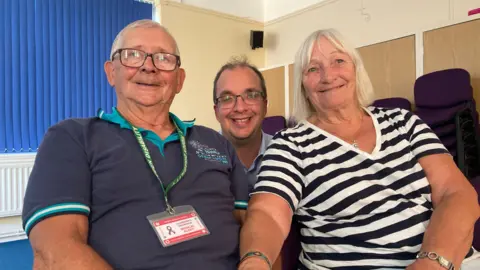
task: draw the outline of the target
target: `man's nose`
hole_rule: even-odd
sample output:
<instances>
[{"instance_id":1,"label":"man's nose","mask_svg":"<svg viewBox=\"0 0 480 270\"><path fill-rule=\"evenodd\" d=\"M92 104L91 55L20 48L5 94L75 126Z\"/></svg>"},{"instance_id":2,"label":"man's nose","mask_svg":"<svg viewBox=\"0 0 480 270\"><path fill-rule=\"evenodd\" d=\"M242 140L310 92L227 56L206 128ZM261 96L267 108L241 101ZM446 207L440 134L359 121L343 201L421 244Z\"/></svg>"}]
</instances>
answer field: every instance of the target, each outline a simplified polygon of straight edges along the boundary
<instances>
[{"instance_id":1,"label":"man's nose","mask_svg":"<svg viewBox=\"0 0 480 270\"><path fill-rule=\"evenodd\" d=\"M146 58L144 63L142 67L141 68L142 71L149 72L156 72L157 70L153 62L153 56L149 55Z\"/></svg>"},{"instance_id":2,"label":"man's nose","mask_svg":"<svg viewBox=\"0 0 480 270\"><path fill-rule=\"evenodd\" d=\"M243 97L241 96L237 96L236 98L236 102L234 108L235 111L240 111L238 112L245 111L248 107L248 106L245 102Z\"/></svg>"}]
</instances>

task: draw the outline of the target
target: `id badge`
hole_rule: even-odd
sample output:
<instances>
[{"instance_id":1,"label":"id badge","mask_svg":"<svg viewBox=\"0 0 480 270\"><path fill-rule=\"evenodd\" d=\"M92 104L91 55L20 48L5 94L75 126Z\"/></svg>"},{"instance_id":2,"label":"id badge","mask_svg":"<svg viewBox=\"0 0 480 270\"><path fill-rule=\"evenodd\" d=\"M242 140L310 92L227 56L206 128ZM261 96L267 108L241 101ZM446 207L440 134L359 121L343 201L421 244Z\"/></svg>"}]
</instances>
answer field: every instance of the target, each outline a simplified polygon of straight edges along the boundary
<instances>
[{"instance_id":1,"label":"id badge","mask_svg":"<svg viewBox=\"0 0 480 270\"><path fill-rule=\"evenodd\" d=\"M197 238L210 234L209 230L208 230L198 214L191 205L174 207L175 213L173 216L167 212L163 212L147 216L148 221L153 228L163 247L166 247Z\"/></svg>"}]
</instances>

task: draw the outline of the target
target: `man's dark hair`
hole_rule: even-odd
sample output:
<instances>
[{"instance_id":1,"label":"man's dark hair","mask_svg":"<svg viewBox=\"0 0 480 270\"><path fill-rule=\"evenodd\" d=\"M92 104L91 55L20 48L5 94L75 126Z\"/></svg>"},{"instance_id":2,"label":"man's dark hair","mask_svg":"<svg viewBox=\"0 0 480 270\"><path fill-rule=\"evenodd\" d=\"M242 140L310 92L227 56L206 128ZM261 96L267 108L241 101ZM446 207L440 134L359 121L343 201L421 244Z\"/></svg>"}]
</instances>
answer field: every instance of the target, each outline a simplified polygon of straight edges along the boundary
<instances>
[{"instance_id":1,"label":"man's dark hair","mask_svg":"<svg viewBox=\"0 0 480 270\"><path fill-rule=\"evenodd\" d=\"M226 70L233 70L237 68L248 68L252 70L256 74L260 81L261 90L262 90L265 99L267 99L267 92L266 87L265 80L262 74L258 69L258 68L248 62L248 60L245 56L240 58L234 58L222 66L218 72L217 73L214 80L213 87L213 98L214 104L217 97L216 94L217 87L217 83L222 73Z\"/></svg>"}]
</instances>

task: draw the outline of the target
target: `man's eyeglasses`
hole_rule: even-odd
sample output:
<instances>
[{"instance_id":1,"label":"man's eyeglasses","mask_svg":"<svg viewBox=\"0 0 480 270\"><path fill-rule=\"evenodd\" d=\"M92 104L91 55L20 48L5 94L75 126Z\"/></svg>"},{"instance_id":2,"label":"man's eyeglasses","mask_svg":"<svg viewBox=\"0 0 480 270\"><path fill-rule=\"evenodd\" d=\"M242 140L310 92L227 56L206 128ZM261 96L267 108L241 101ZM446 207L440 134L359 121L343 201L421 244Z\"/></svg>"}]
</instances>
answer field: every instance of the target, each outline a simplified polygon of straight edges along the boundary
<instances>
[{"instance_id":1,"label":"man's eyeglasses","mask_svg":"<svg viewBox=\"0 0 480 270\"><path fill-rule=\"evenodd\" d=\"M234 107L237 101L238 97L241 97L245 103L245 104L250 105L256 105L258 104L265 99L265 96L263 92L259 91L248 91L238 95L228 94L222 95L219 97L215 99L215 104L223 109L230 109Z\"/></svg>"},{"instance_id":2,"label":"man's eyeglasses","mask_svg":"<svg viewBox=\"0 0 480 270\"><path fill-rule=\"evenodd\" d=\"M112 62L118 53L121 64L127 67L138 68L143 66L147 58L150 56L153 60L153 64L157 69L165 71L171 71L175 69L181 65L180 57L178 55L160 52L151 54L137 49L123 48L115 51L112 55Z\"/></svg>"}]
</instances>

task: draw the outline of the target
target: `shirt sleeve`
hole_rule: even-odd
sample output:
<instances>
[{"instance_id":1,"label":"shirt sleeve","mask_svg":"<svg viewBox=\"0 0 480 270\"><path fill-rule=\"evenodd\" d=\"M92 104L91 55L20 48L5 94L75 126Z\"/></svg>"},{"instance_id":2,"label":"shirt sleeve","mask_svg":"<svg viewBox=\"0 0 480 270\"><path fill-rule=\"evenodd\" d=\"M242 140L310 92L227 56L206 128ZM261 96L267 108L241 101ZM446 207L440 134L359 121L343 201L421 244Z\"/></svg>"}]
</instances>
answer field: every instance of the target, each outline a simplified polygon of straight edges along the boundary
<instances>
[{"instance_id":1,"label":"shirt sleeve","mask_svg":"<svg viewBox=\"0 0 480 270\"><path fill-rule=\"evenodd\" d=\"M294 212L297 208L302 198L302 192L304 188L304 177L302 163L302 157L297 145L288 138L287 130L276 134L272 140L263 157L256 185L252 194L265 193L269 193L277 195L284 199L289 205Z\"/></svg>"},{"instance_id":2,"label":"shirt sleeve","mask_svg":"<svg viewBox=\"0 0 480 270\"><path fill-rule=\"evenodd\" d=\"M26 190L22 215L23 223L23 228L28 236L33 227L41 221L49 217L65 214L82 214L88 216L90 212L91 182L91 173L85 150L79 138L81 134L80 124L67 120L49 128L45 135L37 153L32 171L30 175ZM78 132L74 132L76 127L78 127Z\"/></svg>"},{"instance_id":3,"label":"shirt sleeve","mask_svg":"<svg viewBox=\"0 0 480 270\"><path fill-rule=\"evenodd\" d=\"M449 154L449 152L446 148L442 143L438 137L431 129L427 124L416 115L408 111L405 115L405 121L412 152L417 160L425 156L436 154Z\"/></svg>"}]
</instances>

